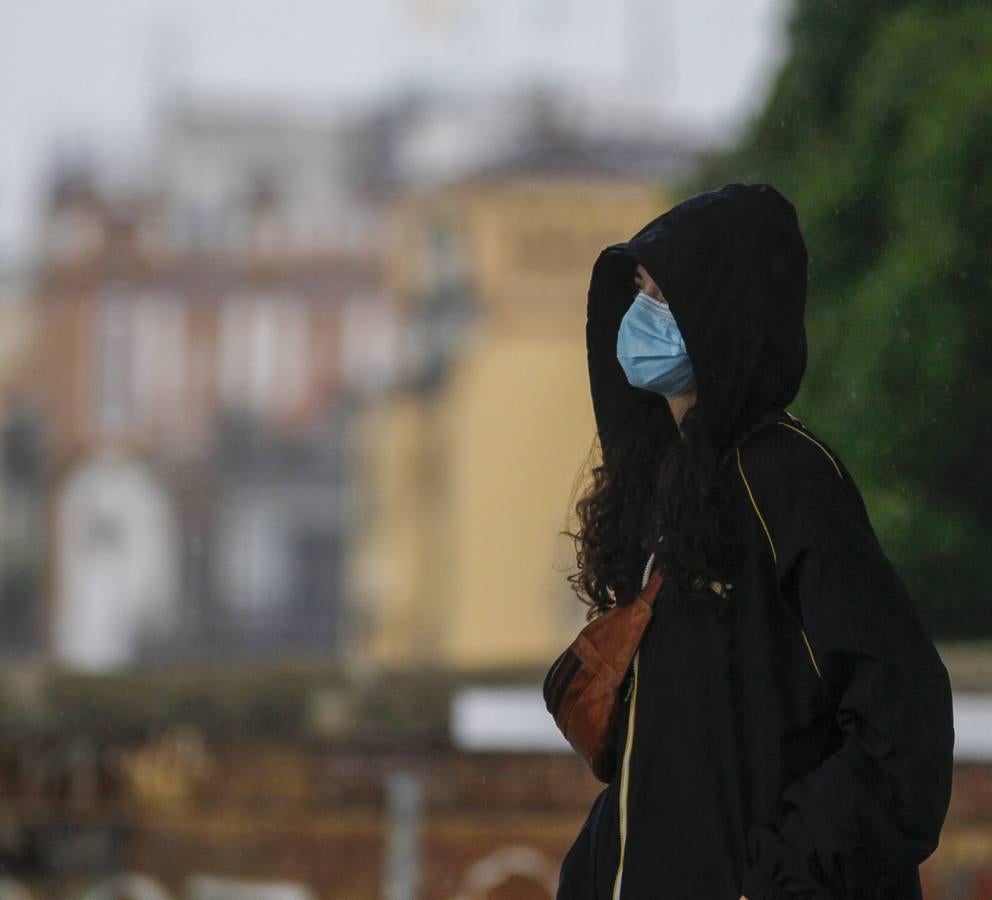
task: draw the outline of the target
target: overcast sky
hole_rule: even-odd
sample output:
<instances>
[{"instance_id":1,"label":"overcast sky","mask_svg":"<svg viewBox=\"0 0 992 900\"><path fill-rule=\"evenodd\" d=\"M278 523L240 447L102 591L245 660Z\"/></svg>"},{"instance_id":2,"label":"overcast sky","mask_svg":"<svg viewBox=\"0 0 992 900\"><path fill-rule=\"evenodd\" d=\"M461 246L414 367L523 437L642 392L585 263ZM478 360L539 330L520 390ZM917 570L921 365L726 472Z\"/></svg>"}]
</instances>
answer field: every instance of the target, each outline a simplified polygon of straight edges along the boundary
<instances>
[{"instance_id":1,"label":"overcast sky","mask_svg":"<svg viewBox=\"0 0 992 900\"><path fill-rule=\"evenodd\" d=\"M61 0L0 0L0 122L0 259L21 256L29 247L40 182L56 146L84 145L108 156L139 157L154 124L156 100L176 88L194 96L252 98L311 107L373 99L401 83L433 81L479 90L507 85L536 76L584 91L611 92L642 98L645 110L713 134L734 130L761 101L782 55L787 0L379 0Z\"/></svg>"}]
</instances>

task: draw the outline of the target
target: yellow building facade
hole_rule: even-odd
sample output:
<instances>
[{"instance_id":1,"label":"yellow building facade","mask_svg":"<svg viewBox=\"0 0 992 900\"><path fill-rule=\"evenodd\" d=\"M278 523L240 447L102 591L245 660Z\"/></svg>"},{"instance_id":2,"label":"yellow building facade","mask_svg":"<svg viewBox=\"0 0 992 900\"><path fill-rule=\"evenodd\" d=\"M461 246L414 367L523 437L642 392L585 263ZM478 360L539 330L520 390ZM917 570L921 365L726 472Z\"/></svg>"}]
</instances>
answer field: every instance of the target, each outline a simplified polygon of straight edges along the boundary
<instances>
[{"instance_id":1,"label":"yellow building facade","mask_svg":"<svg viewBox=\"0 0 992 900\"><path fill-rule=\"evenodd\" d=\"M389 284L406 320L415 320L424 304L444 293L469 297L474 314L435 387L395 393L364 413L356 434L361 496L365 497L357 525L352 580L357 607L353 662L368 667L439 666L465 670L548 664L584 623L586 609L565 579L575 568L575 544L562 530L575 530L574 506L599 455L585 363L585 307L591 266L604 246L624 240L670 204L656 183L600 177L510 173L475 178L406 197L397 208Z\"/></svg>"}]
</instances>

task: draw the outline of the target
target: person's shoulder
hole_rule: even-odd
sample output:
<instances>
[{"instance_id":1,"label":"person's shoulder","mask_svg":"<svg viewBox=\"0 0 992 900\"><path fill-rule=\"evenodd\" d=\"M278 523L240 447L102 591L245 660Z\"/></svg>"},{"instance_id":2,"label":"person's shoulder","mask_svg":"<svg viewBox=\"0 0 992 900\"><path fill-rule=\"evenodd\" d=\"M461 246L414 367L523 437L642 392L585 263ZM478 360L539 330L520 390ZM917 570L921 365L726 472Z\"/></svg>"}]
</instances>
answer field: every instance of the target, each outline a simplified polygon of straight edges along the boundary
<instances>
[{"instance_id":1,"label":"person's shoulder","mask_svg":"<svg viewBox=\"0 0 992 900\"><path fill-rule=\"evenodd\" d=\"M779 484L790 490L811 480L839 483L857 491L854 481L838 453L825 439L791 413L785 418L766 425L749 436L740 446L737 462L744 473L766 485Z\"/></svg>"},{"instance_id":2,"label":"person's shoulder","mask_svg":"<svg viewBox=\"0 0 992 900\"><path fill-rule=\"evenodd\" d=\"M867 505L861 490L839 455L830 443L798 419L791 417L784 421L777 421L759 429L738 447L737 463L741 482L750 503L783 546L813 534L817 541L827 540L830 534L844 535L843 540L849 540L851 534L858 533L876 545L878 541Z\"/></svg>"}]
</instances>

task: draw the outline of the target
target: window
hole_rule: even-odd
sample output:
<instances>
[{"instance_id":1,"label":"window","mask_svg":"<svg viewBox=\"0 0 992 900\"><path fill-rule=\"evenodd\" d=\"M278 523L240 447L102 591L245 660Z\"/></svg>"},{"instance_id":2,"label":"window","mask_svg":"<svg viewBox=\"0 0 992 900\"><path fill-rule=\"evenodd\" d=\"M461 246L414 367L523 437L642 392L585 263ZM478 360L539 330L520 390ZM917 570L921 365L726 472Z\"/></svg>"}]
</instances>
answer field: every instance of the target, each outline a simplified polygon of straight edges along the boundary
<instances>
[{"instance_id":1,"label":"window","mask_svg":"<svg viewBox=\"0 0 992 900\"><path fill-rule=\"evenodd\" d=\"M133 412L133 350L132 335L133 297L118 288L105 293L98 303L94 322L95 326L94 355L92 367L93 377L92 417L98 432L114 433L129 425Z\"/></svg>"},{"instance_id":2,"label":"window","mask_svg":"<svg viewBox=\"0 0 992 900\"><path fill-rule=\"evenodd\" d=\"M225 403L247 409L259 414L272 414L292 407L304 399L307 385L309 336L308 309L300 298L284 295L239 295L226 300L222 311L220 346L220 385L222 398Z\"/></svg>"}]
</instances>

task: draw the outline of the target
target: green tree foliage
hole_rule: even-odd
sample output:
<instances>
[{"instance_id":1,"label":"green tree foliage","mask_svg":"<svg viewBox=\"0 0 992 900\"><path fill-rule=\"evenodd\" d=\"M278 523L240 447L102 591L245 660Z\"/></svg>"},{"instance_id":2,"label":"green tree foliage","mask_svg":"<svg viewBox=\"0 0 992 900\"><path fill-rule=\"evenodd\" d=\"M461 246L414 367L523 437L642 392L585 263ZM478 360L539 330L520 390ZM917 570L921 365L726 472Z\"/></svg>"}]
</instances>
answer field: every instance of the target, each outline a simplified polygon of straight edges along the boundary
<instances>
[{"instance_id":1,"label":"green tree foliage","mask_svg":"<svg viewBox=\"0 0 992 900\"><path fill-rule=\"evenodd\" d=\"M987 405L992 389L992 178L992 8L985 3L797 0L790 23L790 52L766 104L736 148L712 156L684 189L687 194L733 180L771 182L796 204L811 256L807 321L810 346L809 369L793 410L840 452L861 485L880 539L938 637L992 637L992 604L986 587L992 547L992 431Z\"/></svg>"}]
</instances>

